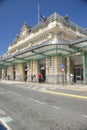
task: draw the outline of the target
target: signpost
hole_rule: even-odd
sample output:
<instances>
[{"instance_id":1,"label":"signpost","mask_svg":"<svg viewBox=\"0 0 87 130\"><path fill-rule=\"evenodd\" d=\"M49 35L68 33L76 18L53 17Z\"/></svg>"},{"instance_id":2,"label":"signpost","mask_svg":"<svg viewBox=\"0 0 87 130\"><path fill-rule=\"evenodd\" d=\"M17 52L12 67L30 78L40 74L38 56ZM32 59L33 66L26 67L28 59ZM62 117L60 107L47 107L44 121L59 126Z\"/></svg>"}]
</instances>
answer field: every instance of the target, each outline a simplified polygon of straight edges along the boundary
<instances>
[{"instance_id":1,"label":"signpost","mask_svg":"<svg viewBox=\"0 0 87 130\"><path fill-rule=\"evenodd\" d=\"M63 72L62 75L63 85L64 87L64 76L65 66L62 62L61 67L61 72Z\"/></svg>"}]
</instances>

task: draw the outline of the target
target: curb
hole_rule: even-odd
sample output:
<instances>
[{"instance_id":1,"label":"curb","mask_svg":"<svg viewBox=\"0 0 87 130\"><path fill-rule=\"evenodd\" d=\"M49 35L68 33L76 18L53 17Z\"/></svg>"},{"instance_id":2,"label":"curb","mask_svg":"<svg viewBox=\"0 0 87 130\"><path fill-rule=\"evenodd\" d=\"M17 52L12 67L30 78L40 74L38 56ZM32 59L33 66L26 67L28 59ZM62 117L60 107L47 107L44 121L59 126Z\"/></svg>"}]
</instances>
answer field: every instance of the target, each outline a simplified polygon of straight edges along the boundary
<instances>
[{"instance_id":1,"label":"curb","mask_svg":"<svg viewBox=\"0 0 87 130\"><path fill-rule=\"evenodd\" d=\"M30 82L26 82L14 81L10 81L2 80L0 81L1 83L10 84L17 84L27 86L29 85L33 87L36 86L40 87L44 87L46 90L46 88L49 89L63 89L76 90L83 91L87 91L87 85L83 84L78 84L68 85L64 85L64 86L61 84L48 84L44 83Z\"/></svg>"}]
</instances>

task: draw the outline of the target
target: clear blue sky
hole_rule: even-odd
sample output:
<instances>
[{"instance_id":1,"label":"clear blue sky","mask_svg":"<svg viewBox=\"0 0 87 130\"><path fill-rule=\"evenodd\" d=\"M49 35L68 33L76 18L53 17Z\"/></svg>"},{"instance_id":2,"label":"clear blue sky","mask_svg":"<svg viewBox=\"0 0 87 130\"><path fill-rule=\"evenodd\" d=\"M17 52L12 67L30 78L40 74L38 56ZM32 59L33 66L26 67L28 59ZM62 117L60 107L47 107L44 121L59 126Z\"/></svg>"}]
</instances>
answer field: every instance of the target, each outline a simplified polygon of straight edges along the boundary
<instances>
[{"instance_id":1,"label":"clear blue sky","mask_svg":"<svg viewBox=\"0 0 87 130\"><path fill-rule=\"evenodd\" d=\"M38 4L39 2L41 12L47 17L53 13L56 12L63 16L65 16L67 13L69 16L70 20L85 28L87 28L87 0L0 0L0 55L4 54L7 51L8 47L12 42L15 39L16 35L20 33L21 28L26 21L31 27L37 24L38 18L38 14L37 12L38 8Z\"/></svg>"}]
</instances>

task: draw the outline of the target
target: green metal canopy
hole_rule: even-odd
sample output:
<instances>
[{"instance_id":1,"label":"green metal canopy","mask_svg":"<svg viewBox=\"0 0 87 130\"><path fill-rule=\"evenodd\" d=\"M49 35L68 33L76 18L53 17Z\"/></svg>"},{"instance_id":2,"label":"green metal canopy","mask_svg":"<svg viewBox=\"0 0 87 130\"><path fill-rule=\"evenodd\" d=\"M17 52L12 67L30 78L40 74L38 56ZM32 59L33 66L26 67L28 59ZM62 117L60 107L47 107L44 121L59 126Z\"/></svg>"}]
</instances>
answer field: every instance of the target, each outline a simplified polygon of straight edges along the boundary
<instances>
[{"instance_id":1,"label":"green metal canopy","mask_svg":"<svg viewBox=\"0 0 87 130\"><path fill-rule=\"evenodd\" d=\"M32 60L37 60L53 56L59 56L57 55L61 56L66 57L70 55L74 54L78 52L82 52L87 51L87 37L85 38L80 38L80 39L69 42L67 41L55 41L55 42L53 41L45 42L39 45L31 46L31 47L24 50L23 50L11 55L7 55L4 57L0 58L0 69L2 69L8 67L8 66L22 63L28 62Z\"/></svg>"},{"instance_id":2,"label":"green metal canopy","mask_svg":"<svg viewBox=\"0 0 87 130\"><path fill-rule=\"evenodd\" d=\"M70 47L79 52L79 51L84 52L86 52L87 50L87 37L83 37L85 38L82 38L72 41Z\"/></svg>"}]
</instances>

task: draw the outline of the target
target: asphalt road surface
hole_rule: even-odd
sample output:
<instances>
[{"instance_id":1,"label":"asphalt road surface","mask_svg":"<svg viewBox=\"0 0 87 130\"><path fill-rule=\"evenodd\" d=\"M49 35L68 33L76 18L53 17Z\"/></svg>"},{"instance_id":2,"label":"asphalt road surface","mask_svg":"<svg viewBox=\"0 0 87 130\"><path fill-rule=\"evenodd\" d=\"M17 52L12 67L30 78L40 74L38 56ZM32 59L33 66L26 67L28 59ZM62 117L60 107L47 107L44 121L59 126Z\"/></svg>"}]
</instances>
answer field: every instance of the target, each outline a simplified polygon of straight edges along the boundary
<instances>
[{"instance_id":1,"label":"asphalt road surface","mask_svg":"<svg viewBox=\"0 0 87 130\"><path fill-rule=\"evenodd\" d=\"M19 85L3 84L0 83L0 119L4 120L9 127L13 130L87 130L87 100L86 98L82 98L71 96L59 94L54 94L43 91L39 91L30 89L29 88L25 88ZM70 93L74 94L74 91L70 90L60 90L60 89L56 91L59 93ZM81 94L81 91L77 93ZM85 95L87 95L87 92L85 92Z\"/></svg>"}]
</instances>

